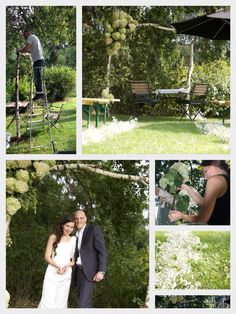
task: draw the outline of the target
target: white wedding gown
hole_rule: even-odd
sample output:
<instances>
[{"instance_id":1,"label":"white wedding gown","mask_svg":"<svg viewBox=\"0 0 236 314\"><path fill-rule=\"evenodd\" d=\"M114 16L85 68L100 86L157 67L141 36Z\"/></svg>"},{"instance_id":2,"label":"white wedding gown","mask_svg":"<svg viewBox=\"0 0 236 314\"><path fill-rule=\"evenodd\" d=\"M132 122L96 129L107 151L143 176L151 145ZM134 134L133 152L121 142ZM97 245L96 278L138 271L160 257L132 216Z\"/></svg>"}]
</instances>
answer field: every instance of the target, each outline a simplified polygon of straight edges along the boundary
<instances>
[{"instance_id":1,"label":"white wedding gown","mask_svg":"<svg viewBox=\"0 0 236 314\"><path fill-rule=\"evenodd\" d=\"M69 267L66 273L62 275L57 273L57 269L53 266L49 264L46 271L44 278L42 296L41 300L39 304L38 308L50 309L55 308L67 308L67 304L69 293L71 278L72 269L73 268ZM61 267L62 267L68 264L74 255L76 241L76 237L72 236L69 242L59 242L56 251L56 256L52 259Z\"/></svg>"}]
</instances>

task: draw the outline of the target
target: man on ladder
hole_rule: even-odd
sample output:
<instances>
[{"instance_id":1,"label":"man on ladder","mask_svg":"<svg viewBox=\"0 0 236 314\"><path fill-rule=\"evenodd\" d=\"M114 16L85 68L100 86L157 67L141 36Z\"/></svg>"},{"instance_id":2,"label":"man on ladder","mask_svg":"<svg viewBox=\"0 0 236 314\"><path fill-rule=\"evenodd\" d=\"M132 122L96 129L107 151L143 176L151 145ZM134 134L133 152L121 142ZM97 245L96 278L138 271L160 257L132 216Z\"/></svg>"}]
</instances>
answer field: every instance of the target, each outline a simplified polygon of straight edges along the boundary
<instances>
[{"instance_id":1,"label":"man on ladder","mask_svg":"<svg viewBox=\"0 0 236 314\"><path fill-rule=\"evenodd\" d=\"M36 94L33 99L33 101L41 99L44 97L42 86L41 69L45 65L42 46L38 37L27 30L24 30L23 33L24 39L25 37L26 42L25 46L17 51L17 53L26 53L30 52L33 61L34 79L35 86L36 90Z\"/></svg>"},{"instance_id":2,"label":"man on ladder","mask_svg":"<svg viewBox=\"0 0 236 314\"><path fill-rule=\"evenodd\" d=\"M50 107L47 98L45 83L43 76L44 66L45 66L42 46L38 37L27 30L23 30L23 35L26 40L25 46L17 51L17 55L26 53L30 52L33 62L32 70L31 72L30 89L29 110L27 126L27 130L29 130L29 143L30 147L29 149L31 154L32 149L39 149L46 146L51 148L53 153L55 153L55 148L54 143L52 137L51 127L51 123L50 119L45 120L49 115L50 111ZM44 129L45 122L48 126L49 140L49 145L34 145L33 136L33 132L37 129ZM33 81L34 81L36 93L33 98ZM40 106L33 103L39 101L40 101ZM39 120L35 117L40 116L42 117Z\"/></svg>"}]
</instances>

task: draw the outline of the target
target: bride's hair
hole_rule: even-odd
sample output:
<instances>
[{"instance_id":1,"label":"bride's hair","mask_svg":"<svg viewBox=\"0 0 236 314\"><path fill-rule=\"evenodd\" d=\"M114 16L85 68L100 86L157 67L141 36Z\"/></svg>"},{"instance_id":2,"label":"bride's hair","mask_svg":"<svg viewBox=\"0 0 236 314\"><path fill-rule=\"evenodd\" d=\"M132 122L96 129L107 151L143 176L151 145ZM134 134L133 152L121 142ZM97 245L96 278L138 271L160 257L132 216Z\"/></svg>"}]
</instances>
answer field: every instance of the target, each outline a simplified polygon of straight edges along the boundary
<instances>
[{"instance_id":1,"label":"bride's hair","mask_svg":"<svg viewBox=\"0 0 236 314\"><path fill-rule=\"evenodd\" d=\"M63 235L63 225L69 222L75 222L75 220L74 215L69 214L69 215L64 216L60 221L54 228L52 232L52 234L56 235L56 239L53 243L53 249L55 256L56 254L56 249Z\"/></svg>"}]
</instances>

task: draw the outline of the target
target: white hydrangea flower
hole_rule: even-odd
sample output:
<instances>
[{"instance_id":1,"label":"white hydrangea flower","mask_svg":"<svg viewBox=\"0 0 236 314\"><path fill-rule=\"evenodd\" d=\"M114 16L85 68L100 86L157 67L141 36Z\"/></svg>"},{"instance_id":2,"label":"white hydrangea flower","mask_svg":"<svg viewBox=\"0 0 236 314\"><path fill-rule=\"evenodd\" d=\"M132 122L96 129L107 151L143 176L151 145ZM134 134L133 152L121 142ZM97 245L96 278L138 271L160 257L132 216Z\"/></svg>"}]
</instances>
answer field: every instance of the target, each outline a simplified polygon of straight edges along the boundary
<instances>
[{"instance_id":1,"label":"white hydrangea flower","mask_svg":"<svg viewBox=\"0 0 236 314\"><path fill-rule=\"evenodd\" d=\"M189 179L189 170L187 165L181 162L176 162L178 163L174 163L170 168L170 169L174 169L178 171L184 179L184 182L187 182Z\"/></svg>"},{"instance_id":2,"label":"white hydrangea flower","mask_svg":"<svg viewBox=\"0 0 236 314\"><path fill-rule=\"evenodd\" d=\"M15 185L15 191L19 193L24 193L28 191L29 189L29 187L27 183L21 180L16 180Z\"/></svg>"},{"instance_id":3,"label":"white hydrangea flower","mask_svg":"<svg viewBox=\"0 0 236 314\"><path fill-rule=\"evenodd\" d=\"M5 296L6 300L5 298L6 301L6 307L9 307L10 297L10 295L8 291L6 289Z\"/></svg>"},{"instance_id":4,"label":"white hydrangea flower","mask_svg":"<svg viewBox=\"0 0 236 314\"><path fill-rule=\"evenodd\" d=\"M21 205L18 199L14 197L7 197L6 202L7 213L10 215L14 215L17 211L18 210L21 208Z\"/></svg>"},{"instance_id":5,"label":"white hydrangea flower","mask_svg":"<svg viewBox=\"0 0 236 314\"><path fill-rule=\"evenodd\" d=\"M14 194L15 190L15 184L17 180L13 177L8 177L6 180L6 192L9 194Z\"/></svg>"},{"instance_id":6,"label":"white hydrangea flower","mask_svg":"<svg viewBox=\"0 0 236 314\"><path fill-rule=\"evenodd\" d=\"M49 174L50 168L50 166L43 162L39 162L37 161L33 163L33 165L36 171L36 176L41 179L48 174Z\"/></svg>"},{"instance_id":7,"label":"white hydrangea flower","mask_svg":"<svg viewBox=\"0 0 236 314\"><path fill-rule=\"evenodd\" d=\"M26 183L30 182L29 181L29 174L27 170L19 169L21 170L16 171L16 177L17 179L25 182Z\"/></svg>"},{"instance_id":8,"label":"white hydrangea flower","mask_svg":"<svg viewBox=\"0 0 236 314\"><path fill-rule=\"evenodd\" d=\"M165 177L162 177L159 181L159 186L163 189L165 189L167 187L168 181Z\"/></svg>"}]
</instances>

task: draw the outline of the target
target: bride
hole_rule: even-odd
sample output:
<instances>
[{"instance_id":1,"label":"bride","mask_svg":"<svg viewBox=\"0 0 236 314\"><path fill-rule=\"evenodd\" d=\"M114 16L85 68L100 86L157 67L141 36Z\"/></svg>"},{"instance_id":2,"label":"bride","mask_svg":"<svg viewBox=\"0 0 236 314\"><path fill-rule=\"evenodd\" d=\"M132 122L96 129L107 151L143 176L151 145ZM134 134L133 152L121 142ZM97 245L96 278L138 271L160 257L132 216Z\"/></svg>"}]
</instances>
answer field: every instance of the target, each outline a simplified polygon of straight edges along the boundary
<instances>
[{"instance_id":1,"label":"bride","mask_svg":"<svg viewBox=\"0 0 236 314\"><path fill-rule=\"evenodd\" d=\"M63 218L59 224L55 227L53 231L50 235L48 241L45 252L45 260L48 264L48 266L44 278L42 294L41 300L39 304L38 308L67 308L67 304L69 293L71 279L72 267L74 264L74 254L76 241L76 237L70 236L74 229L75 220L73 215L68 215Z\"/></svg>"}]
</instances>

